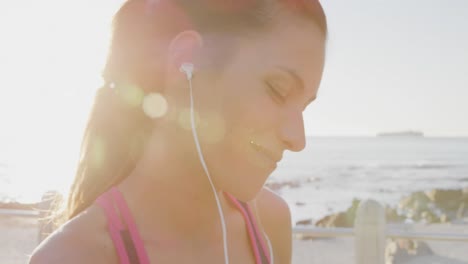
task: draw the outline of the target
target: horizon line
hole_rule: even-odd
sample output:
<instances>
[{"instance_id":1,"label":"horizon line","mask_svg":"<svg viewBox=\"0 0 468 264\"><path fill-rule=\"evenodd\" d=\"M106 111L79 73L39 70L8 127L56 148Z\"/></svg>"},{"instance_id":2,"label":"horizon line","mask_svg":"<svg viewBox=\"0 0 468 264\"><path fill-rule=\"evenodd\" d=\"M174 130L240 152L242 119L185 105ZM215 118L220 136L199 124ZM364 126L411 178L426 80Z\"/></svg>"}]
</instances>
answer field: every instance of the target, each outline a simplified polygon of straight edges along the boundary
<instances>
[{"instance_id":1,"label":"horizon line","mask_svg":"<svg viewBox=\"0 0 468 264\"><path fill-rule=\"evenodd\" d=\"M316 137L340 138L445 138L462 139L467 138L468 140L468 135L433 135L413 136L397 136L399 135L391 136L379 136L375 134L374 135L364 134L315 134L309 135L311 134L307 135L306 134L306 138Z\"/></svg>"}]
</instances>

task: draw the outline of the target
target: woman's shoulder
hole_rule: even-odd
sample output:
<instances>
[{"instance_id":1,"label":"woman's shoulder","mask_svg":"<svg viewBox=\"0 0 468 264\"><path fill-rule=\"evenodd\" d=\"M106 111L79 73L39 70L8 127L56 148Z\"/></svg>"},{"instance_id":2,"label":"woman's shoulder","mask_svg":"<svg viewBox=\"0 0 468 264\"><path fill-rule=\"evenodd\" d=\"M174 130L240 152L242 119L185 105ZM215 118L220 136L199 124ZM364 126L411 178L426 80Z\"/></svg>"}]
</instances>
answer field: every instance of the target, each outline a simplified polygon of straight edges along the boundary
<instances>
[{"instance_id":1,"label":"woman's shoulder","mask_svg":"<svg viewBox=\"0 0 468 264\"><path fill-rule=\"evenodd\" d=\"M272 218L270 219L261 220L268 222L272 224L276 223L279 224L284 224L284 221L291 222L290 217L290 212L289 207L286 201L280 196L270 189L264 186L256 198L256 204L260 213L264 216L269 216Z\"/></svg>"},{"instance_id":2,"label":"woman's shoulder","mask_svg":"<svg viewBox=\"0 0 468 264\"><path fill-rule=\"evenodd\" d=\"M288 263L291 261L292 247L292 230L290 209L286 201L271 190L265 187L260 192L255 201L256 208L258 215L258 219L261 223L271 242L275 257L275 262L282 263Z\"/></svg>"},{"instance_id":3,"label":"woman's shoulder","mask_svg":"<svg viewBox=\"0 0 468 264\"><path fill-rule=\"evenodd\" d=\"M105 216L101 209L94 205L89 208L74 218L64 224L44 240L34 251L30 259L30 264L55 263L117 263L117 260L114 247L111 239L107 233L107 226Z\"/></svg>"}]
</instances>

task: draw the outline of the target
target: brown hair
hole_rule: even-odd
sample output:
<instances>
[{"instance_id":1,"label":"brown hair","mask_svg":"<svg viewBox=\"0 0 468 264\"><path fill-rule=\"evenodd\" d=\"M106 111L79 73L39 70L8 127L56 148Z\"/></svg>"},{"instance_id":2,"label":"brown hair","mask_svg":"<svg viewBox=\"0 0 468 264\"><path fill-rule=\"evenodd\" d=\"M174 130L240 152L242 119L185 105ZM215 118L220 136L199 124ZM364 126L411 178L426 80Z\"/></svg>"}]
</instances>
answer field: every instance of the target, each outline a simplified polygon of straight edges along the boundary
<instances>
[{"instance_id":1,"label":"brown hair","mask_svg":"<svg viewBox=\"0 0 468 264\"><path fill-rule=\"evenodd\" d=\"M326 37L327 29L325 14L319 2L315 0L231 0L224 1L212 0L152 0L127 0L114 17L112 37L107 60L103 75L106 84L98 90L85 132L82 143L80 160L74 181L71 187L64 219L71 219L89 206L101 194L124 179L133 169L144 150L145 143L153 129L151 123L139 108L143 94L149 91L158 75L156 70L149 67L157 54L152 49L157 38L170 38L183 30L194 29L202 33L241 34L249 34L268 29L274 20L276 11L289 10L296 14L312 19L320 28Z\"/></svg>"}]
</instances>

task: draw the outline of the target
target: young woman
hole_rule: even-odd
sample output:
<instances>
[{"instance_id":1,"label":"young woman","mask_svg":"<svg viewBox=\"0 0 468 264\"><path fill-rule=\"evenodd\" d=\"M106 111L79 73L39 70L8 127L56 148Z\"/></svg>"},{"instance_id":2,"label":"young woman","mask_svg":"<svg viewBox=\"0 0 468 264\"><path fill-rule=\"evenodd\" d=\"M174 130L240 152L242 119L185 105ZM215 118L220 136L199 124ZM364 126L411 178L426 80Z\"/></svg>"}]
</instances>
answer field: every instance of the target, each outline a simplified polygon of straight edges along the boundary
<instances>
[{"instance_id":1,"label":"young woman","mask_svg":"<svg viewBox=\"0 0 468 264\"><path fill-rule=\"evenodd\" d=\"M226 1L204 0L127 0L114 17L113 36L106 66L103 73L105 85L99 89L84 137L80 162L68 201L66 221L33 252L31 263L290 263L292 250L290 213L286 202L262 185L280 161L285 150L299 151L306 147L302 112L316 97L323 70L327 30L325 16L320 4L314 0L246 0Z\"/></svg>"}]
</instances>

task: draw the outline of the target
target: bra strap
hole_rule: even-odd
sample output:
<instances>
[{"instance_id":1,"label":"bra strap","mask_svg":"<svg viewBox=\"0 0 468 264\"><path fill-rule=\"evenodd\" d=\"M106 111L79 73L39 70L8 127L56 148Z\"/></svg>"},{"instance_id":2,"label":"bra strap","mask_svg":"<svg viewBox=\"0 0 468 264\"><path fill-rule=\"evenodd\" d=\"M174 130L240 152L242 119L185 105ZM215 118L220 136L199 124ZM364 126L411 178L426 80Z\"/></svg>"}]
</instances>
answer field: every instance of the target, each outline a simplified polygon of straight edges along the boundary
<instances>
[{"instance_id":1,"label":"bra strap","mask_svg":"<svg viewBox=\"0 0 468 264\"><path fill-rule=\"evenodd\" d=\"M265 241L261 238L263 238L260 233L260 229L258 227L257 222L253 216L254 215L252 212L251 207L247 204L245 204L245 206L250 217L251 217L254 228L253 228L255 231L261 246L263 250L264 255L267 259L269 264L270 262L271 264L271 254L266 254L270 251L266 248ZM266 234L265 235L266 237ZM270 248L271 250L271 247Z\"/></svg>"},{"instance_id":2,"label":"bra strap","mask_svg":"<svg viewBox=\"0 0 468 264\"><path fill-rule=\"evenodd\" d=\"M116 249L121 264L130 264L129 258L127 252L125 245L122 239L121 232L124 228L116 212L111 199L108 192L106 192L96 199L96 204L103 209L106 215L107 219L107 224L110 235Z\"/></svg>"},{"instance_id":3,"label":"bra strap","mask_svg":"<svg viewBox=\"0 0 468 264\"><path fill-rule=\"evenodd\" d=\"M135 222L130 211L126 202L121 192L114 186L110 191L113 198L116 204L127 227L128 232L132 242L132 245L136 251L137 256L140 264L150 264L149 258L147 254L145 249L144 244L139 233Z\"/></svg>"},{"instance_id":4,"label":"bra strap","mask_svg":"<svg viewBox=\"0 0 468 264\"><path fill-rule=\"evenodd\" d=\"M227 196L234 204L239 210L243 216L247 229L251 243L253 248L256 261L257 264L266 264L270 263L269 257L263 249L259 245L261 244L262 238L258 236L259 232L254 228L257 227L253 225L254 220L251 214L249 214L248 205L240 201L236 198L230 194L225 192Z\"/></svg>"}]
</instances>

